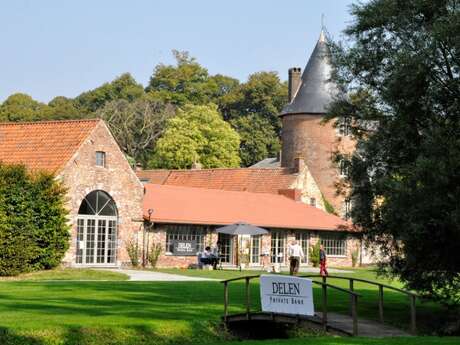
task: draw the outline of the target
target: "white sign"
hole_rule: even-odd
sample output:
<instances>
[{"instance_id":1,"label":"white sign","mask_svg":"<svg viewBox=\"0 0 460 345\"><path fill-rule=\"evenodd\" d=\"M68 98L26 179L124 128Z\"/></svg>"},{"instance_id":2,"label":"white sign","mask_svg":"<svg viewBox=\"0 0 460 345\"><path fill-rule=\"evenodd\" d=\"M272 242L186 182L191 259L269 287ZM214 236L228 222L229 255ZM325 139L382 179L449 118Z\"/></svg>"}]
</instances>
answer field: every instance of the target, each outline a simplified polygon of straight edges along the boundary
<instances>
[{"instance_id":1,"label":"white sign","mask_svg":"<svg viewBox=\"0 0 460 345\"><path fill-rule=\"evenodd\" d=\"M314 316L314 310L312 286L312 282L310 279L281 275L262 275L260 278L260 287L262 311L278 313L305 315Z\"/></svg>"}]
</instances>

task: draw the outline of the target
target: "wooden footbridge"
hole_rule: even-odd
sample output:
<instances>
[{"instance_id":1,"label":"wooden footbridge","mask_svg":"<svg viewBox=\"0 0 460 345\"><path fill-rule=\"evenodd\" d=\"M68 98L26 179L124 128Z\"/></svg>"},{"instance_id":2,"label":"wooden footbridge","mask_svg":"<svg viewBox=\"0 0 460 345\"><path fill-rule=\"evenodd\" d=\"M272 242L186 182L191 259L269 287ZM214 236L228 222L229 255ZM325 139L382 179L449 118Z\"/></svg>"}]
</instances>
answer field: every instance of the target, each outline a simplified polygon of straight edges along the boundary
<instances>
[{"instance_id":1,"label":"wooden footbridge","mask_svg":"<svg viewBox=\"0 0 460 345\"><path fill-rule=\"evenodd\" d=\"M261 275L245 276L221 281L224 285L224 311L223 320L229 326L235 323L251 321L266 321L284 323L286 324L306 322L317 325L326 331L340 333L355 336L359 335L364 336L378 337L389 336L407 336L409 333L394 327L384 324L384 289L396 291L408 296L410 307L410 333L416 335L416 302L417 294L385 284L364 279L332 275L325 277L319 275L311 274L309 275L301 275L300 278L321 278L321 281L311 279L314 284L321 286L322 292L322 301L320 311L313 316L261 312L260 310L251 310L250 280L259 278ZM378 287L378 304L379 322L362 319L358 319L358 300L363 297L354 290L355 282L363 283ZM229 288L230 282L245 280L245 313L229 314ZM336 290L349 296L349 315L328 312L328 289ZM348 289L344 288L328 283L328 278L333 279L337 279L348 280Z\"/></svg>"}]
</instances>

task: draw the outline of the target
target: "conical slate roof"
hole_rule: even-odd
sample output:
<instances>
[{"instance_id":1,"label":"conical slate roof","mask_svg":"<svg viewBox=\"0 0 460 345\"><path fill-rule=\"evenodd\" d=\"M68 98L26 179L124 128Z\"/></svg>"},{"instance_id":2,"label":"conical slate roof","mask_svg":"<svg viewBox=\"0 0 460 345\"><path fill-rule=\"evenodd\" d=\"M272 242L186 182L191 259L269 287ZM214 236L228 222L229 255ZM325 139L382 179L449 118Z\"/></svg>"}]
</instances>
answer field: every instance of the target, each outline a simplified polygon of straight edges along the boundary
<instances>
[{"instance_id":1,"label":"conical slate roof","mask_svg":"<svg viewBox=\"0 0 460 345\"><path fill-rule=\"evenodd\" d=\"M313 114L325 114L327 107L338 93L338 89L334 83L330 82L331 72L332 68L330 62L330 51L322 30L319 39L301 77L301 82L296 94L291 103L287 104L282 110L281 115L308 113Z\"/></svg>"}]
</instances>

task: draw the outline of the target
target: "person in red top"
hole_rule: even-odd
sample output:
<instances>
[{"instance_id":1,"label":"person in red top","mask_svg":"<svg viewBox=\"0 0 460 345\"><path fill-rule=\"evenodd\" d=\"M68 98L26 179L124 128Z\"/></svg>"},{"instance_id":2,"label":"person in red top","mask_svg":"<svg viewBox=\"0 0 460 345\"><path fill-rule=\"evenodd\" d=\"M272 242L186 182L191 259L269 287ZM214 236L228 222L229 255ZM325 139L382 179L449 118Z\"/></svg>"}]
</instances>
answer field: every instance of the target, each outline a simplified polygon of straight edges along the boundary
<instances>
[{"instance_id":1,"label":"person in red top","mask_svg":"<svg viewBox=\"0 0 460 345\"><path fill-rule=\"evenodd\" d=\"M328 276L328 272L326 268L326 253L324 249L323 245L320 245L320 250L319 254L320 262L320 275L323 276Z\"/></svg>"}]
</instances>

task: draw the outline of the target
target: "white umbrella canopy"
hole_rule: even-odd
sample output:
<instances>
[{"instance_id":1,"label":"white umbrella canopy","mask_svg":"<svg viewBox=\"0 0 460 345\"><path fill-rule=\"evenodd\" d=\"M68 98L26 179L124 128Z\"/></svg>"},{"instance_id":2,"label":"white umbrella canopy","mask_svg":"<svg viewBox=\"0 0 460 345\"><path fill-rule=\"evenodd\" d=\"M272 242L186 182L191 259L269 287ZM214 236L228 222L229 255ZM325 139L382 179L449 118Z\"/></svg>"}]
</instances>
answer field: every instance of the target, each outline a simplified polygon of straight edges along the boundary
<instances>
[{"instance_id":1,"label":"white umbrella canopy","mask_svg":"<svg viewBox=\"0 0 460 345\"><path fill-rule=\"evenodd\" d=\"M238 222L238 223L233 224L222 227L216 229L216 232L219 233L231 235L258 235L267 234L268 232L267 230L247 223L242 222Z\"/></svg>"}]
</instances>

